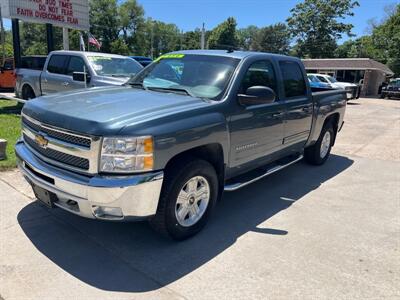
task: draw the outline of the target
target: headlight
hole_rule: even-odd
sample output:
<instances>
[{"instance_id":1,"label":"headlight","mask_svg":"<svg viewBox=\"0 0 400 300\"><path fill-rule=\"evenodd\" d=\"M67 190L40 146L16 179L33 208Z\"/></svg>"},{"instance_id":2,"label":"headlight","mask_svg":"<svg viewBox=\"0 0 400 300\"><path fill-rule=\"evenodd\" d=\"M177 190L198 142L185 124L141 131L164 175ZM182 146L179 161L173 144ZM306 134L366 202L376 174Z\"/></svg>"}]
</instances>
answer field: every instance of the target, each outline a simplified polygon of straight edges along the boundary
<instances>
[{"instance_id":1,"label":"headlight","mask_svg":"<svg viewBox=\"0 0 400 300\"><path fill-rule=\"evenodd\" d=\"M148 171L153 169L153 139L149 136L142 137L107 137L103 138L100 161L100 171L114 173L126 173L133 172Z\"/></svg>"}]
</instances>

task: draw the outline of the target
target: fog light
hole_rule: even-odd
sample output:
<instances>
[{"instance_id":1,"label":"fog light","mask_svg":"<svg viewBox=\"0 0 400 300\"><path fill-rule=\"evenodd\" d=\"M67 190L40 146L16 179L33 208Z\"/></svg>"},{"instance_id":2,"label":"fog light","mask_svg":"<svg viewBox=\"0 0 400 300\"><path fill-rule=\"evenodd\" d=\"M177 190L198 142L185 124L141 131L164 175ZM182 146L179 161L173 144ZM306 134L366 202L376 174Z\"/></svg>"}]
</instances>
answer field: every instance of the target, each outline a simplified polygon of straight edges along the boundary
<instances>
[{"instance_id":1,"label":"fog light","mask_svg":"<svg viewBox=\"0 0 400 300\"><path fill-rule=\"evenodd\" d=\"M96 217L96 218L105 219L122 219L123 217L122 211L121 208L115 207L94 206L93 206L92 205L93 212Z\"/></svg>"}]
</instances>

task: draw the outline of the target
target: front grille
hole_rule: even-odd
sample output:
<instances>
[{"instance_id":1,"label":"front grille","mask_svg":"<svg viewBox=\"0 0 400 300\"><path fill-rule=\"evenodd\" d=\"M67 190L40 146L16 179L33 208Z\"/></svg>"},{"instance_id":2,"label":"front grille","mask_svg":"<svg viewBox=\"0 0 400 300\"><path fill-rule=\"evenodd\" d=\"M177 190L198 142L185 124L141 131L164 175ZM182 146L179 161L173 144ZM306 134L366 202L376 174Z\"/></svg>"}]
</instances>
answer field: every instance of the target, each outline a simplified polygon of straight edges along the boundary
<instances>
[{"instance_id":1,"label":"front grille","mask_svg":"<svg viewBox=\"0 0 400 300\"><path fill-rule=\"evenodd\" d=\"M47 127L42 126L32 122L25 117L22 118L24 124L37 132L41 132L45 133L50 137L52 137L58 139L62 141L67 142L81 146L85 147L90 148L91 144L91 139L89 138L80 137L78 136L62 132L56 131L58 130L53 130Z\"/></svg>"},{"instance_id":2,"label":"front grille","mask_svg":"<svg viewBox=\"0 0 400 300\"><path fill-rule=\"evenodd\" d=\"M52 160L71 166L85 170L89 170L89 160L84 158L82 158L64 153L51 149L47 148L43 148L39 146L36 142L24 134L24 141L32 148L37 152L43 156Z\"/></svg>"}]
</instances>

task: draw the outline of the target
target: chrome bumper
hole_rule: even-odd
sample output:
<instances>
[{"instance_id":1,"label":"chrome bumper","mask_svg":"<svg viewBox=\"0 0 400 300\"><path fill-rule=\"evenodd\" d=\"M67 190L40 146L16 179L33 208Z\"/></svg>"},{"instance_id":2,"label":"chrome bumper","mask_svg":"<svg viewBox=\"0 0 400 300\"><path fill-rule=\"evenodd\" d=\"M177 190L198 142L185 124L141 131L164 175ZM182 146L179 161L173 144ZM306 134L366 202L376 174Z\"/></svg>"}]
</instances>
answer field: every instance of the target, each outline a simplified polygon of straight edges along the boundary
<instances>
[{"instance_id":1,"label":"chrome bumper","mask_svg":"<svg viewBox=\"0 0 400 300\"><path fill-rule=\"evenodd\" d=\"M40 187L56 195L58 200L52 204L72 213L88 218L114 220L124 220L145 218L154 215L156 212L160 195L163 178L163 171L131 176L101 176L97 175L92 177L78 174L48 164L39 159L29 151L22 141L18 141L15 147L15 150L18 161L18 166L22 173L29 183ZM107 211L115 211L108 215Z\"/></svg>"}]
</instances>

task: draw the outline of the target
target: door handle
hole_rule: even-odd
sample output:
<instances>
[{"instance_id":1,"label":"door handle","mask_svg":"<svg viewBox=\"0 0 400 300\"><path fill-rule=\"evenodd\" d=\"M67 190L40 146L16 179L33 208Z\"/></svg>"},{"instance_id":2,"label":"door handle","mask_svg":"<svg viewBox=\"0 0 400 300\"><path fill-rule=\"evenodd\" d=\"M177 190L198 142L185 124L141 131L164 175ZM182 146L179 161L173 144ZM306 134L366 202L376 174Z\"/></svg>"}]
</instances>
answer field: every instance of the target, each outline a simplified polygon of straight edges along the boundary
<instances>
[{"instance_id":1,"label":"door handle","mask_svg":"<svg viewBox=\"0 0 400 300\"><path fill-rule=\"evenodd\" d=\"M311 112L311 108L307 107L305 107L301 110L304 110L302 111L308 113Z\"/></svg>"},{"instance_id":2,"label":"door handle","mask_svg":"<svg viewBox=\"0 0 400 300\"><path fill-rule=\"evenodd\" d=\"M69 82L63 82L62 85L66 87L67 86L69 85Z\"/></svg>"},{"instance_id":3,"label":"door handle","mask_svg":"<svg viewBox=\"0 0 400 300\"><path fill-rule=\"evenodd\" d=\"M275 112L277 113L272 113L272 117L280 117L284 115L284 112Z\"/></svg>"}]
</instances>

